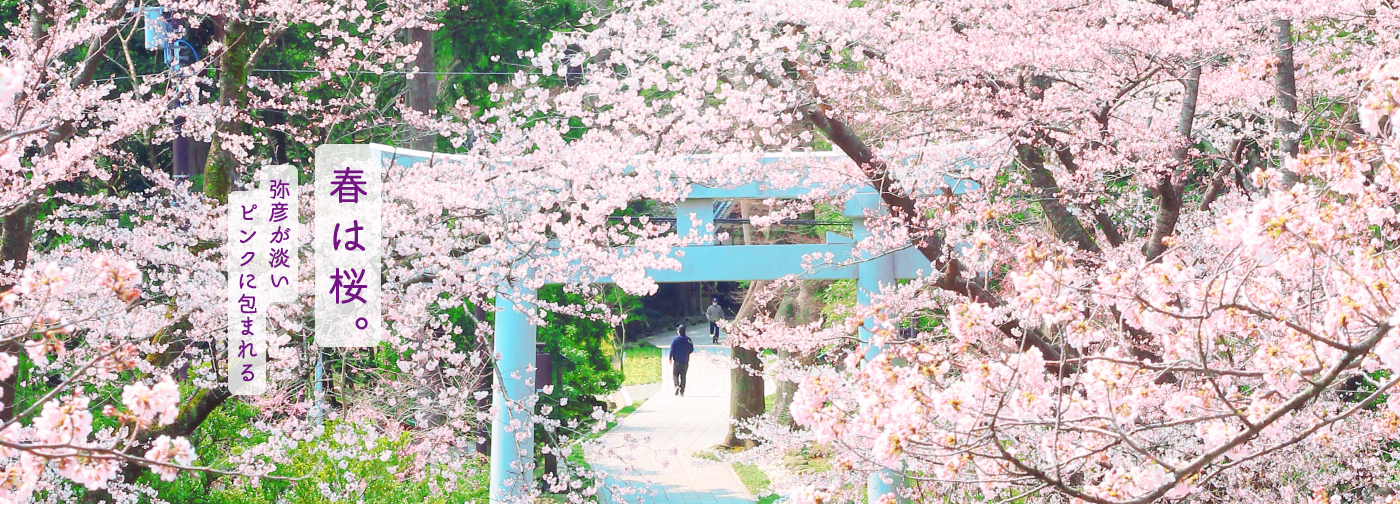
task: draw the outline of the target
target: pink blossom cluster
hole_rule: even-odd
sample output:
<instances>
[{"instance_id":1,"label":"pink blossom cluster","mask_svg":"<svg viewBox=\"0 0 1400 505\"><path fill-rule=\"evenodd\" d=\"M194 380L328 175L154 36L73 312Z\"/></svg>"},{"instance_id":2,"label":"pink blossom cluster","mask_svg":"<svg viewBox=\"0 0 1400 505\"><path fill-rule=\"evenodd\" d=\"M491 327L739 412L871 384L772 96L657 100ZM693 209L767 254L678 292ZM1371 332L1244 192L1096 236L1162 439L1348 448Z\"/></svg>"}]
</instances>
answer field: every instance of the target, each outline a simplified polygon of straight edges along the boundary
<instances>
[{"instance_id":1,"label":"pink blossom cluster","mask_svg":"<svg viewBox=\"0 0 1400 505\"><path fill-rule=\"evenodd\" d=\"M159 462L174 462L180 465L188 466L195 460L196 456L189 442L185 438L172 439L165 435L161 435L151 444L151 448L145 454L146 459ZM160 465L154 465L151 469L161 476L162 480L173 481L178 473L176 468Z\"/></svg>"},{"instance_id":2,"label":"pink blossom cluster","mask_svg":"<svg viewBox=\"0 0 1400 505\"><path fill-rule=\"evenodd\" d=\"M81 385L99 376L109 381L115 373L134 368L132 342L80 350L66 350L60 335L92 331L104 317L113 317L113 309L127 305L118 299L104 305L102 298L115 298L107 286L73 279L96 280L100 276L87 274L107 271L107 262L99 258L79 276L77 267L59 267L54 263L25 272L21 283L5 293L6 342L22 342L33 365L73 369L73 376L51 390L44 398L0 427L0 459L5 461L4 479L0 483L0 496L7 501L24 501L53 478L64 478L90 489L103 489L113 484L122 467L134 461L148 465L172 462L187 467L193 460L193 451L185 437L164 437L141 458L131 457L127 451L135 448L134 431L173 422L180 409L179 387L169 376L152 386L140 383L125 385L121 399L122 408L106 404L100 414L123 420L123 430L95 432L96 407ZM0 353L0 378L12 377L19 363L15 356ZM77 301L90 303L108 313L74 311ZM170 480L176 468L152 466ZM40 317L20 316L36 309L45 312ZM37 410L28 426L19 421ZM74 314L74 321L67 321L59 314ZM86 293L74 301L71 291Z\"/></svg>"},{"instance_id":3,"label":"pink blossom cluster","mask_svg":"<svg viewBox=\"0 0 1400 505\"><path fill-rule=\"evenodd\" d=\"M167 424L173 422L179 412L179 386L167 377L153 386L148 386L144 384L129 384L123 388L122 401L135 417L146 423L158 422L160 424Z\"/></svg>"},{"instance_id":4,"label":"pink blossom cluster","mask_svg":"<svg viewBox=\"0 0 1400 505\"><path fill-rule=\"evenodd\" d=\"M1398 435L1397 401L1387 401L1379 411L1362 408L1391 391L1397 381L1365 373L1393 369L1400 361L1396 290L1400 268L1392 247L1400 231L1394 208L1400 201L1392 139L1336 152L1314 152L1289 165L1304 181L1284 188L1275 175L1269 195L1217 213L1190 241L1180 239L1161 259L1123 266L1130 254L1099 264L1084 259L1071 248L1035 243L1022 246L1010 268L1007 304L996 308L974 301L938 305L916 300L943 296L927 289L887 291L879 308L901 316L944 315L946 324L919 338L891 345L877 359L810 373L792 404L793 418L813 431L805 443L838 444L852 468L887 467L936 478L923 488L952 490L965 483L989 495L1017 494L1047 482L1072 499L1116 501L1215 496L1271 496L1275 490L1237 486L1238 480L1261 477L1292 458L1338 465L1350 472L1385 472L1373 454ZM1047 360L1041 350L998 329L1008 320L1063 341L1060 359ZM823 334L804 328L786 328L768 338L804 343ZM1396 83L1377 81L1371 95L1394 93ZM1082 487L1048 476L1084 474ZM1348 474L1314 473L1319 482L1337 482ZM1348 384L1372 385L1354 393ZM876 333L891 330L877 321Z\"/></svg>"},{"instance_id":5,"label":"pink blossom cluster","mask_svg":"<svg viewBox=\"0 0 1400 505\"><path fill-rule=\"evenodd\" d=\"M1379 373L1393 357L1396 221L1393 64L1379 65L1399 43L1400 14L1375 2L877 2L622 2L592 30L560 35L531 57L543 73L581 64L586 79L564 90L540 90L524 72L501 94L502 106L484 113L496 149L529 145L607 181L616 173L620 184L671 180L725 185L795 176L779 167L754 169L740 154L813 148L814 130L856 163L812 171L827 189L880 183L888 213L867 215L861 250L876 255L914 244L930 261L923 278L888 288L846 320L794 327L767 317L732 329L740 345L819 354L816 364L783 366L784 378L801 384L790 411L799 428L760 423L750 427L765 444L753 457L775 459L793 450L820 450L829 455L832 471L789 479L804 500L851 500L871 470L905 473L908 497L965 500L1101 501L1164 500L1278 501L1284 482L1364 501L1391 494L1379 484L1396 472L1381 459L1397 423L1389 408L1367 409L1394 386ZM702 152L725 161L682 168L669 160ZM952 196L945 175L975 181L980 189ZM565 142L566 117L592 127L574 142ZM1355 105L1354 112L1309 110L1319 102ZM912 321L927 321L909 339L901 329ZM637 196L673 201L673 194L639 192ZM633 172L614 171L629 152ZM863 325L871 340L856 346ZM868 345L884 350L867 361Z\"/></svg>"}]
</instances>

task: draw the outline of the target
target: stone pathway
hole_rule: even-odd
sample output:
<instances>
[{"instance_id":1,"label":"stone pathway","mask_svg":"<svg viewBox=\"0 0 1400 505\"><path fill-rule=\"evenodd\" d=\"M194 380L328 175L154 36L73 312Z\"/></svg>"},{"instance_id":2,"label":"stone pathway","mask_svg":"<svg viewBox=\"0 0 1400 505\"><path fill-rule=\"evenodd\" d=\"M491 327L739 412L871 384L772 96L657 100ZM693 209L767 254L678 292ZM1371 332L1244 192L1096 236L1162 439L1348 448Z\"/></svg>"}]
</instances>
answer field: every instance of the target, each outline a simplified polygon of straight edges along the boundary
<instances>
[{"instance_id":1,"label":"stone pathway","mask_svg":"<svg viewBox=\"0 0 1400 505\"><path fill-rule=\"evenodd\" d=\"M605 470L609 476L601 496L603 503L753 503L755 499L729 465L691 457L694 453L709 449L723 442L728 427L730 370L717 362L729 357L728 346L710 344L706 324L688 327L687 332L696 342L696 352L691 359L685 396L675 396L670 361L666 357L674 333L660 334L647 340L663 349L663 380L661 389L600 439L606 447L621 448L629 445L629 441L646 439L634 450L617 449L618 454L607 456L588 454L588 460L595 470Z\"/></svg>"}]
</instances>

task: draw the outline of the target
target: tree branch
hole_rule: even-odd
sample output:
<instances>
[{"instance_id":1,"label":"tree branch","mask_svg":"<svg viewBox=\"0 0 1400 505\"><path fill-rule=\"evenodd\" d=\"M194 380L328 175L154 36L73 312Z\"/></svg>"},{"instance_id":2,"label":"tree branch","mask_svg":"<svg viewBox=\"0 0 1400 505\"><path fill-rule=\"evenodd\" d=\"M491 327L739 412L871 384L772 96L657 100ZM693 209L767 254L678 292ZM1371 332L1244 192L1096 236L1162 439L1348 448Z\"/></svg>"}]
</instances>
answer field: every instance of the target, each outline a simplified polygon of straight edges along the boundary
<instances>
[{"instance_id":1,"label":"tree branch","mask_svg":"<svg viewBox=\"0 0 1400 505\"><path fill-rule=\"evenodd\" d=\"M1040 192L1039 204L1049 220L1052 230L1060 240L1076 244L1080 250L1096 253L1102 252L1078 219L1068 209L1059 198L1059 189L1052 174L1044 166L1044 158L1038 148L1025 144L1017 144L1015 148L1018 161L1026 171L1030 184Z\"/></svg>"},{"instance_id":2,"label":"tree branch","mask_svg":"<svg viewBox=\"0 0 1400 505\"><path fill-rule=\"evenodd\" d=\"M1158 208L1151 237L1145 248L1144 253L1149 262L1157 261L1168 249L1165 238L1173 234L1181 213L1183 188L1173 182L1178 172L1186 169L1189 161L1190 140L1192 136L1192 128L1196 110L1202 66L1196 65L1189 72L1184 81L1185 91L1177 131L1181 144L1173 151L1176 167L1164 168L1159 176L1154 192L1158 198Z\"/></svg>"}]
</instances>

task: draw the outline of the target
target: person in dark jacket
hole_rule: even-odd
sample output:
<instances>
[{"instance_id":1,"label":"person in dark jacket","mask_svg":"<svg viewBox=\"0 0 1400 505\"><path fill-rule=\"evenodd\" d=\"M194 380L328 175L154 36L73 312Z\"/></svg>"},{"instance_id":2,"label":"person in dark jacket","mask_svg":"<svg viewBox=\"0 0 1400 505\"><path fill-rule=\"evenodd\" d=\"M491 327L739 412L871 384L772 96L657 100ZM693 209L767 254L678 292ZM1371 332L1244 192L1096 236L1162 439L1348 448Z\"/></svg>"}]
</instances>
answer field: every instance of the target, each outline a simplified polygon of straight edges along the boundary
<instances>
[{"instance_id":1,"label":"person in dark jacket","mask_svg":"<svg viewBox=\"0 0 1400 505\"><path fill-rule=\"evenodd\" d=\"M669 356L673 365L673 382L675 386L675 391L678 396L683 396L685 390L686 378L690 356L694 349L693 341L686 334L686 328L683 324L677 327L677 335L673 340L670 346Z\"/></svg>"}]
</instances>

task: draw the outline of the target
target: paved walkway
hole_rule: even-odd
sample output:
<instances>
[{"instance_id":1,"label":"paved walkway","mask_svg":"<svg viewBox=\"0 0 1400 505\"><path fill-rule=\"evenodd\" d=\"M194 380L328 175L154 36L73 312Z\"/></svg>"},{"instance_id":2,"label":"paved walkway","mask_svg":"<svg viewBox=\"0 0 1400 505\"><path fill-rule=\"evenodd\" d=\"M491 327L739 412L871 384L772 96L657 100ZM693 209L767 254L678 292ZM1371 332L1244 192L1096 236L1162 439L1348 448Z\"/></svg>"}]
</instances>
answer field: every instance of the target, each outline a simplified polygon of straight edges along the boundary
<instances>
[{"instance_id":1,"label":"paved walkway","mask_svg":"<svg viewBox=\"0 0 1400 505\"><path fill-rule=\"evenodd\" d=\"M662 391L663 387L670 383L664 382L658 382L656 383L627 386L623 388L627 394L627 399L631 402L627 404L639 402L643 402Z\"/></svg>"},{"instance_id":2,"label":"paved walkway","mask_svg":"<svg viewBox=\"0 0 1400 505\"><path fill-rule=\"evenodd\" d=\"M601 496L604 503L754 503L754 498L729 465L696 458L691 455L722 443L728 427L730 370L721 364L730 354L727 346L710 344L706 324L688 327L687 333L696 341L696 354L692 355L685 396L675 396L670 362L663 353L663 388L601 438L607 454L589 453L587 459L595 470L606 471L609 476ZM668 353L673 332L647 339Z\"/></svg>"}]
</instances>

